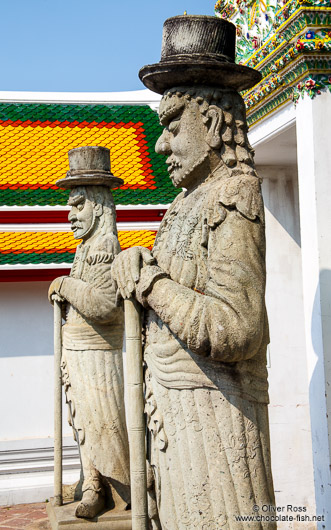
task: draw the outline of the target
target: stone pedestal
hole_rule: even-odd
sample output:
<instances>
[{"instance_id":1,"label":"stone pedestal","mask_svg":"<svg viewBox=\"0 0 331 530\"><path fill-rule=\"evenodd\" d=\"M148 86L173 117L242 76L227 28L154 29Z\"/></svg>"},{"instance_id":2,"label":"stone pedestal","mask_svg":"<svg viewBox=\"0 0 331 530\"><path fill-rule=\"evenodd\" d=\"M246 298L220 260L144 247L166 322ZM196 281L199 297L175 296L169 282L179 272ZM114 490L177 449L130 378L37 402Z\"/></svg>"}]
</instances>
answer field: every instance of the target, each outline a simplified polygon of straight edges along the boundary
<instances>
[{"instance_id":1,"label":"stone pedestal","mask_svg":"<svg viewBox=\"0 0 331 530\"><path fill-rule=\"evenodd\" d=\"M47 513L51 524L52 530L88 530L92 529L101 530L131 530L132 526L131 521L131 511L119 511L111 510L103 512L92 520L82 519L75 517L75 510L78 502L71 502L58 507L53 505L53 500L47 505Z\"/></svg>"}]
</instances>

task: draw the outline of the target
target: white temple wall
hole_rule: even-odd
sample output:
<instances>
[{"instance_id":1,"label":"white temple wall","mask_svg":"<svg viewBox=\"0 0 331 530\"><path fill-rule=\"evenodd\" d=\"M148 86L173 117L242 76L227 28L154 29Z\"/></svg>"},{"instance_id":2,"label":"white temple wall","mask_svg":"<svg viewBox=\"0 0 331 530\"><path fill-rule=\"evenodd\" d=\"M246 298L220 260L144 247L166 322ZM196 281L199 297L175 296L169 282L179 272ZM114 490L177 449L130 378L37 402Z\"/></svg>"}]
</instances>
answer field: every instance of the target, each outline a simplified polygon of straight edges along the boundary
<instances>
[{"instance_id":1,"label":"white temple wall","mask_svg":"<svg viewBox=\"0 0 331 530\"><path fill-rule=\"evenodd\" d=\"M47 299L47 293L50 282L8 282L0 283L0 298L3 302L0 308L1 336L0 357L0 384L5 400L0 400L0 441L20 439L25 438L45 438L51 436L53 429L53 310ZM65 425L64 435L71 434L70 429Z\"/></svg>"},{"instance_id":2,"label":"white temple wall","mask_svg":"<svg viewBox=\"0 0 331 530\"><path fill-rule=\"evenodd\" d=\"M10 282L0 283L0 313L1 333L0 356L0 386L1 390L0 411L0 505L14 504L24 502L43 501L52 495L53 443L53 311L47 299L47 293L50 282ZM71 430L66 420L66 409L63 420L64 444L64 483L73 483L79 476L79 463L77 449L73 440Z\"/></svg>"},{"instance_id":3,"label":"white temple wall","mask_svg":"<svg viewBox=\"0 0 331 530\"><path fill-rule=\"evenodd\" d=\"M267 268L267 287L266 298L270 329L270 342L268 355L270 402L269 412L273 474L277 506L306 506L308 515L315 515L315 501L309 403L309 391L305 347L305 336L303 304L298 186L296 166L260 166L257 171L263 179L263 192L266 214Z\"/></svg>"}]
</instances>

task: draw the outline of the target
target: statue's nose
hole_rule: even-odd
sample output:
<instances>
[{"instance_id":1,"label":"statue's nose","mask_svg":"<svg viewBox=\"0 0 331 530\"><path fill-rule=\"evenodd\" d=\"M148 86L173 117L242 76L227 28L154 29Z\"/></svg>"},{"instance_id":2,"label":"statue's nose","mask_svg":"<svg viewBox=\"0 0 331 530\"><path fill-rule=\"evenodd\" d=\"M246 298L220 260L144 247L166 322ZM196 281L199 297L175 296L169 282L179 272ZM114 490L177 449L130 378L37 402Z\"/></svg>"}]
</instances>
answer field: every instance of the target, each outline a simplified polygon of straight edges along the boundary
<instances>
[{"instance_id":1,"label":"statue's nose","mask_svg":"<svg viewBox=\"0 0 331 530\"><path fill-rule=\"evenodd\" d=\"M169 138L169 134L167 131L163 131L162 135L159 138L156 143L155 147L155 151L159 154L167 155L171 153Z\"/></svg>"},{"instance_id":2,"label":"statue's nose","mask_svg":"<svg viewBox=\"0 0 331 530\"><path fill-rule=\"evenodd\" d=\"M74 210L70 210L69 215L68 213L68 218L69 222L71 222L75 220L76 218L76 214L72 211Z\"/></svg>"}]
</instances>

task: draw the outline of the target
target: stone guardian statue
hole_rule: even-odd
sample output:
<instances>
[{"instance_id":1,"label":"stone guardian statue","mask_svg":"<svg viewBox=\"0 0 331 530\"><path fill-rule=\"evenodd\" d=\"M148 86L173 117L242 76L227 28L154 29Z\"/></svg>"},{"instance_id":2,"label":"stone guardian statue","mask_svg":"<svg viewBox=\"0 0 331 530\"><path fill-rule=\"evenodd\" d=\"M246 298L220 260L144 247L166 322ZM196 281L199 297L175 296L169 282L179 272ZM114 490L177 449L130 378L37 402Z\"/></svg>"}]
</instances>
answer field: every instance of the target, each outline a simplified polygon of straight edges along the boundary
<instances>
[{"instance_id":1,"label":"stone guardian statue","mask_svg":"<svg viewBox=\"0 0 331 530\"><path fill-rule=\"evenodd\" d=\"M111 508L126 509L130 503L129 458L127 432L125 418L122 351L124 321L122 309L115 305L116 288L111 273L111 265L115 256L120 252L116 226L115 206L110 188L119 186L123 181L111 175L109 149L102 147L82 147L69 151L70 170L65 178L56 182L59 187L71 190L68 203L71 207L69 218L75 239L83 240L77 248L70 275L55 279L49 289L49 299L55 294L60 295L65 307L65 323L63 327L62 371L66 397L74 424L74 431L78 433L84 481L82 498L76 509L76 517L92 518L108 504Z\"/></svg>"},{"instance_id":2,"label":"stone guardian statue","mask_svg":"<svg viewBox=\"0 0 331 530\"><path fill-rule=\"evenodd\" d=\"M145 308L145 342L144 349L150 498L149 515L152 527L170 530L195 528L201 530L275 528L275 524L255 518L254 506L270 505L271 516L274 497L270 460L266 350L269 339L265 299L265 232L264 209L259 178L254 168L253 151L248 142L245 105L238 91L252 86L260 80L260 73L235 63L235 26L228 21L214 17L185 15L167 19L164 26L161 62L142 68L139 75L146 87L162 95L159 112L163 132L156 145L156 152L165 155L170 177L175 187L183 189L171 205L161 223L152 252L139 247L128 249L115 258L112 270L122 297L134 296ZM240 520L240 516L253 516L249 523Z\"/></svg>"}]
</instances>

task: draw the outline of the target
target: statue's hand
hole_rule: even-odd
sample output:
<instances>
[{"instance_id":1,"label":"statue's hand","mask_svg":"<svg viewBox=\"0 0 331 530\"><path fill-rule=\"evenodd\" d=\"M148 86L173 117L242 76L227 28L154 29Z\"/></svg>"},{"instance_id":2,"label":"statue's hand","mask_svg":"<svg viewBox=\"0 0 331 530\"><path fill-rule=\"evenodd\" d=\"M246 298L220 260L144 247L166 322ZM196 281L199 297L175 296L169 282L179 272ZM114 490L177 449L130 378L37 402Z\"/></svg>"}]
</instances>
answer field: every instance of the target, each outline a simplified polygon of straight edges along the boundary
<instances>
[{"instance_id":1,"label":"statue's hand","mask_svg":"<svg viewBox=\"0 0 331 530\"><path fill-rule=\"evenodd\" d=\"M135 292L136 286L140 279L141 271L144 265L151 265L155 263L155 260L149 250L144 247L133 247L126 250L117 255L114 260L112 266L112 278L116 281L119 292L123 299L128 299Z\"/></svg>"},{"instance_id":2,"label":"statue's hand","mask_svg":"<svg viewBox=\"0 0 331 530\"><path fill-rule=\"evenodd\" d=\"M63 302L64 300L60 293L60 289L64 279L68 277L69 276L62 276L55 279L54 279L49 288L48 293L48 298L51 304L53 305L54 301L55 300Z\"/></svg>"}]
</instances>

